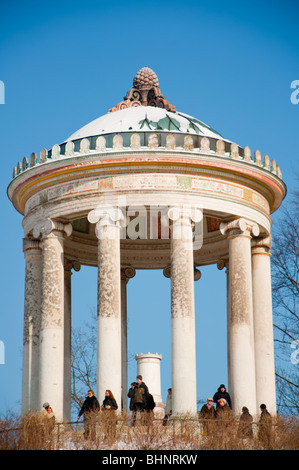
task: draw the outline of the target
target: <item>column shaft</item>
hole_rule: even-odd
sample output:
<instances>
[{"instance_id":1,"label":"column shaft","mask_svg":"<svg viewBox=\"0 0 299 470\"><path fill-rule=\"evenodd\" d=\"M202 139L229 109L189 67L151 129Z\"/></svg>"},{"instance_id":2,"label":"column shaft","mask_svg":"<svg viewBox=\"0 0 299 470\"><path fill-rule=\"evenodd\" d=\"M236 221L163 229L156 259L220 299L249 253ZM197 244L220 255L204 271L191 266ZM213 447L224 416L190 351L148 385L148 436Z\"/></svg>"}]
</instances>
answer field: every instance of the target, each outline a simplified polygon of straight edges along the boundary
<instances>
[{"instance_id":1,"label":"column shaft","mask_svg":"<svg viewBox=\"0 0 299 470\"><path fill-rule=\"evenodd\" d=\"M189 413L195 416L197 411L196 388L196 358L195 335L194 287L194 269L191 220L188 218L184 218L179 217L173 221L171 244L171 332L172 354L172 380L173 400L172 402L174 415L181 415Z\"/></svg>"},{"instance_id":2,"label":"column shaft","mask_svg":"<svg viewBox=\"0 0 299 470\"><path fill-rule=\"evenodd\" d=\"M64 250L63 245L64 239L64 235L70 235L72 230L71 224L64 224L49 219L36 225L33 230L33 237L42 236L42 275L41 279L42 289L41 314L40 349L40 373L39 396L39 405L41 408L44 402L49 402L58 421L62 421L64 416L63 412L64 394Z\"/></svg>"},{"instance_id":3,"label":"column shaft","mask_svg":"<svg viewBox=\"0 0 299 470\"><path fill-rule=\"evenodd\" d=\"M128 389L127 368L128 363L127 340L127 285L129 280L134 277L136 273L135 269L131 266L125 266L121 268L121 370L122 400L123 409L127 410L128 404L127 395Z\"/></svg>"},{"instance_id":4,"label":"column shaft","mask_svg":"<svg viewBox=\"0 0 299 470\"><path fill-rule=\"evenodd\" d=\"M100 402L104 400L106 388L111 390L116 399L120 411L121 408L121 302L120 279L120 247L119 228L117 223L109 225L106 233L104 233L104 227L100 225L97 231L98 239L98 312L97 335L98 342L97 355L97 395Z\"/></svg>"},{"instance_id":5,"label":"column shaft","mask_svg":"<svg viewBox=\"0 0 299 470\"><path fill-rule=\"evenodd\" d=\"M72 274L71 269L71 264L67 263L65 267L64 274L64 403L63 407L64 419L66 421L71 421L71 278Z\"/></svg>"},{"instance_id":6,"label":"column shaft","mask_svg":"<svg viewBox=\"0 0 299 470\"><path fill-rule=\"evenodd\" d=\"M123 409L126 410L128 405L127 400L128 383L127 376L127 279L123 272L121 274L121 355L122 359L121 366L121 371L122 399Z\"/></svg>"},{"instance_id":7,"label":"column shaft","mask_svg":"<svg viewBox=\"0 0 299 470\"><path fill-rule=\"evenodd\" d=\"M25 290L24 313L24 331L23 354L22 389L22 414L26 413L30 410L38 410L39 406L38 392L39 390L39 350L41 295L41 262L42 256L41 247L38 240L24 239L23 246L26 266L25 267Z\"/></svg>"},{"instance_id":8,"label":"column shaft","mask_svg":"<svg viewBox=\"0 0 299 470\"><path fill-rule=\"evenodd\" d=\"M253 293L254 334L255 338L256 383L257 405L258 410L261 403L266 403L267 407L271 414L276 414L275 368L274 361L273 324L272 313L272 299L270 259L271 241L270 237L264 240L260 239L252 244L252 271Z\"/></svg>"},{"instance_id":9,"label":"column shaft","mask_svg":"<svg viewBox=\"0 0 299 470\"><path fill-rule=\"evenodd\" d=\"M241 221L234 221L232 227L228 226L229 240L229 285L228 289L230 296L229 308L228 329L230 372L231 389L229 391L232 398L232 404L233 410L237 413L241 413L242 407L247 406L251 414L256 415L255 361L254 350L253 315L252 294L251 259L250 234L252 229L242 218Z\"/></svg>"}]
</instances>

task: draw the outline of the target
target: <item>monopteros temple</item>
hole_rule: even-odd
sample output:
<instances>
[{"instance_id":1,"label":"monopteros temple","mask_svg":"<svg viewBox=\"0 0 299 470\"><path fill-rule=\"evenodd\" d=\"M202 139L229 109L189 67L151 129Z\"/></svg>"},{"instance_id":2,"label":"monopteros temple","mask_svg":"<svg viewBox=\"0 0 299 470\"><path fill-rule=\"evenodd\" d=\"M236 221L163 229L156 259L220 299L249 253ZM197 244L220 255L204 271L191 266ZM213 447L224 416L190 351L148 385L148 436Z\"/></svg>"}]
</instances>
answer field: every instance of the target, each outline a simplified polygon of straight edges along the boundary
<instances>
[{"instance_id":1,"label":"monopteros temple","mask_svg":"<svg viewBox=\"0 0 299 470\"><path fill-rule=\"evenodd\" d=\"M102 399L105 389L111 389L120 404L121 385L127 392L127 322L126 289L128 281L142 269L162 270L168 278L171 291L171 354L173 406L173 414L197 413L194 291L194 282L200 282L200 266L216 264L227 278L227 337L228 387L236 414L246 405L254 416L260 403L266 402L269 410L275 412L276 407L270 266L272 213L278 209L286 193L279 166L267 156L232 142L198 119L180 112L162 94L157 76L151 69L144 67L134 76L133 85L121 102L117 90L115 101L107 113L80 129L64 141L25 158L14 168L12 180L8 188L8 195L14 206L23 216L25 269L24 337L23 360L22 411L39 410L45 401L50 402L58 420L70 419L71 373L71 273L75 277L83 264L98 269L97 364L97 396Z\"/></svg>"}]
</instances>

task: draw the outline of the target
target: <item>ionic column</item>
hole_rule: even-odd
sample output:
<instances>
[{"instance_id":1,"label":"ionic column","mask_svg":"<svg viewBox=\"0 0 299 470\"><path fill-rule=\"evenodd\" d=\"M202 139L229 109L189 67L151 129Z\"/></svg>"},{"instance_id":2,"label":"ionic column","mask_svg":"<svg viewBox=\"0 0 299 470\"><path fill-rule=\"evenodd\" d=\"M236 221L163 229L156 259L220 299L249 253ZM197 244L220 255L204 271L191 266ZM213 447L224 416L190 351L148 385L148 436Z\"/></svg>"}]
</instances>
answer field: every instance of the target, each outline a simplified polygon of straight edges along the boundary
<instances>
[{"instance_id":1,"label":"ionic column","mask_svg":"<svg viewBox=\"0 0 299 470\"><path fill-rule=\"evenodd\" d=\"M127 372L127 364L128 360L127 355L127 284L129 280L135 276L136 272L134 268L130 266L126 266L121 268L121 356L122 360L121 369L122 378L121 376L122 393L122 397L123 409L127 411L127 393L128 389Z\"/></svg>"},{"instance_id":2,"label":"ionic column","mask_svg":"<svg viewBox=\"0 0 299 470\"><path fill-rule=\"evenodd\" d=\"M81 267L80 263L76 260L64 260L64 404L63 408L64 418L65 421L71 421L71 283L72 269L79 271Z\"/></svg>"},{"instance_id":3,"label":"ionic column","mask_svg":"<svg viewBox=\"0 0 299 470\"><path fill-rule=\"evenodd\" d=\"M104 398L106 389L110 389L114 395L118 404L119 410L121 409L121 315L120 263L120 236L119 232L120 228L119 223L123 216L121 210L117 208L101 208L93 210L89 213L88 218L89 222L96 223L96 235L98 239L98 302L97 343L97 398L101 403Z\"/></svg>"},{"instance_id":4,"label":"ionic column","mask_svg":"<svg viewBox=\"0 0 299 470\"><path fill-rule=\"evenodd\" d=\"M241 413L242 407L247 406L252 416L256 414L255 358L254 349L253 315L252 292L251 249L251 233L256 237L259 233L259 229L257 225L243 219L239 219L234 221L221 224L220 230L223 235L227 235L229 242L229 279L230 309L227 328L229 329L228 336L229 342L228 347L230 362L230 377L231 381L230 392L232 399L232 406L235 413Z\"/></svg>"},{"instance_id":5,"label":"ionic column","mask_svg":"<svg viewBox=\"0 0 299 470\"><path fill-rule=\"evenodd\" d=\"M39 386L39 351L40 329L41 293L41 268L42 252L39 240L25 238L23 241L23 248L25 260L25 290L24 313L24 327L23 350L22 391L22 414L26 413L30 410L39 410L39 404L38 396Z\"/></svg>"},{"instance_id":6,"label":"ionic column","mask_svg":"<svg viewBox=\"0 0 299 470\"><path fill-rule=\"evenodd\" d=\"M274 353L273 330L272 307L271 268L270 264L271 248L271 236L264 238L259 238L252 241L252 273L253 295L254 332L255 342L255 354L256 384L257 410L261 404L266 403L268 409L272 416L276 414L275 368L274 361Z\"/></svg>"},{"instance_id":7,"label":"ionic column","mask_svg":"<svg viewBox=\"0 0 299 470\"><path fill-rule=\"evenodd\" d=\"M168 212L169 218L173 221L171 237L171 265L170 269L171 281L171 332L172 354L172 403L173 415L182 415L187 414L196 415L197 411L196 378L196 356L195 333L194 287L193 235L191 222L192 218L191 212L177 208L171 208Z\"/></svg>"},{"instance_id":8,"label":"ionic column","mask_svg":"<svg viewBox=\"0 0 299 470\"><path fill-rule=\"evenodd\" d=\"M229 260L227 259L219 259L217 263L217 267L220 271L224 268L226 268L225 272L226 274L226 281L227 301L227 326L230 322L230 302L229 281ZM231 389L231 372L230 355L230 351L228 346L230 345L230 328L227 327L227 359L228 381L228 393Z\"/></svg>"},{"instance_id":9,"label":"ionic column","mask_svg":"<svg viewBox=\"0 0 299 470\"><path fill-rule=\"evenodd\" d=\"M42 255L42 275L41 279L42 287L41 318L40 345L40 375L39 398L39 406L42 407L43 402L49 402L52 407L58 421L62 421L64 416L63 410L64 398L64 251L63 246L64 236L71 234L72 228L71 224L65 224L47 219L45 222L36 226L33 231L33 235L36 239L41 233Z\"/></svg>"}]
</instances>

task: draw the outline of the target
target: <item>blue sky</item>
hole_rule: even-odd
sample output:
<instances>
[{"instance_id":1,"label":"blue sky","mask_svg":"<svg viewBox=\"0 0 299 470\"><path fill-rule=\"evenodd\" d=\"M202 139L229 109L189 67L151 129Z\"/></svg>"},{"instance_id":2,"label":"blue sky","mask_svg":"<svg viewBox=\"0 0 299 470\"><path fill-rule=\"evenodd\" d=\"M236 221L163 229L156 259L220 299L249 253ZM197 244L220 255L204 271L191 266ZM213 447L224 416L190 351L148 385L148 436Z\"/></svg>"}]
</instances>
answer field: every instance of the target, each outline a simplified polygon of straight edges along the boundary
<instances>
[{"instance_id":1,"label":"blue sky","mask_svg":"<svg viewBox=\"0 0 299 470\"><path fill-rule=\"evenodd\" d=\"M20 411L24 288L24 261L22 249L22 216L15 211L6 194L14 166L25 157L63 141L79 128L103 114L120 101L132 85L133 77L141 67L148 66L157 73L162 93L180 111L196 117L220 132L224 137L274 158L280 166L290 194L296 186L295 172L298 167L299 106L291 103L291 82L299 79L298 60L299 43L298 22L299 5L292 1L213 1L108 2L96 1L74 2L48 2L26 1L2 2L0 20L0 80L5 84L5 104L0 104L0 136L1 170L0 174L1 234L1 273L0 341L5 345L5 363L0 365L0 415ZM161 353L162 397L166 399L167 388L171 386L170 315L170 282L158 271L148 272L140 271L128 285L128 334L130 354L153 352ZM197 348L197 399L204 399L215 392L220 383L227 383L226 352L226 284L225 273L213 266L201 268L202 278L195 285ZM96 269L84 268L73 274L73 326L82 325L96 306ZM136 377L136 361L129 362L129 383Z\"/></svg>"}]
</instances>

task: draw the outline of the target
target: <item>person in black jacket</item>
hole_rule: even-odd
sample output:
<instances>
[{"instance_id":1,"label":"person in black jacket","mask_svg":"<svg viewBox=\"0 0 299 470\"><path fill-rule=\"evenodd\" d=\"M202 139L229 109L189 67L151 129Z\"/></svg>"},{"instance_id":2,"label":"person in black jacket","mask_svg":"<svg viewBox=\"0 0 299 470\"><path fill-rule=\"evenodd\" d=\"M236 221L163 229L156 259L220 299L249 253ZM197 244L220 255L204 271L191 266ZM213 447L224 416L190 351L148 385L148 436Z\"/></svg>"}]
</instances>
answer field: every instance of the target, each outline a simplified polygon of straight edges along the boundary
<instances>
[{"instance_id":1,"label":"person in black jacket","mask_svg":"<svg viewBox=\"0 0 299 470\"><path fill-rule=\"evenodd\" d=\"M111 390L105 390L105 398L101 406L101 410L105 412L103 413L101 420L101 425L109 446L111 446L115 440L116 436L116 426L117 418L115 412L118 408L117 403Z\"/></svg>"},{"instance_id":2,"label":"person in black jacket","mask_svg":"<svg viewBox=\"0 0 299 470\"><path fill-rule=\"evenodd\" d=\"M216 404L216 410L219 406L219 401L222 397L223 398L226 400L227 404L232 409L231 398L228 392L227 392L224 384L221 384L217 391L214 395L213 400Z\"/></svg>"},{"instance_id":3,"label":"person in black jacket","mask_svg":"<svg viewBox=\"0 0 299 470\"><path fill-rule=\"evenodd\" d=\"M103 400L103 404L101 405L101 409L104 410L117 410L118 408L118 406L113 394L110 390L106 390L105 393L105 399Z\"/></svg>"},{"instance_id":4,"label":"person in black jacket","mask_svg":"<svg viewBox=\"0 0 299 470\"><path fill-rule=\"evenodd\" d=\"M88 395L85 400L78 415L78 420L84 414L84 438L86 439L90 438L95 441L96 433L95 424L97 412L101 409L98 401L94 394L93 390L89 390Z\"/></svg>"}]
</instances>

